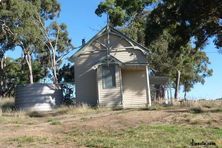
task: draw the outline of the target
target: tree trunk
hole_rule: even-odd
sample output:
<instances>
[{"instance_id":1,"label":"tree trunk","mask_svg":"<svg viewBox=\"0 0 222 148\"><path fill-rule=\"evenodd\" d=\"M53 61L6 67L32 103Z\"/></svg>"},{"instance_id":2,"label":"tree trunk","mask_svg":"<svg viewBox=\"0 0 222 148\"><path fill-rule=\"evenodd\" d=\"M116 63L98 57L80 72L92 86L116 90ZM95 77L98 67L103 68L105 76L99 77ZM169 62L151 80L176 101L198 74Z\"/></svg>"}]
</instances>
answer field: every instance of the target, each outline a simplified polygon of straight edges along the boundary
<instances>
[{"instance_id":1,"label":"tree trunk","mask_svg":"<svg viewBox=\"0 0 222 148\"><path fill-rule=\"evenodd\" d=\"M26 54L25 57L26 62L28 66L29 72L29 76L30 84L33 84L33 75L32 66L32 62L31 55L30 54Z\"/></svg>"},{"instance_id":2,"label":"tree trunk","mask_svg":"<svg viewBox=\"0 0 222 148\"><path fill-rule=\"evenodd\" d=\"M180 82L180 74L181 74L179 70L178 69L177 74L176 84L174 97L177 101L178 99L179 90Z\"/></svg>"},{"instance_id":3,"label":"tree trunk","mask_svg":"<svg viewBox=\"0 0 222 148\"><path fill-rule=\"evenodd\" d=\"M53 68L52 66L53 70L54 80L54 84L57 84L58 83L57 74L57 69L56 65L57 67L56 60L56 53L55 52L57 51L53 50Z\"/></svg>"},{"instance_id":4,"label":"tree trunk","mask_svg":"<svg viewBox=\"0 0 222 148\"><path fill-rule=\"evenodd\" d=\"M3 74L4 64L4 60L3 62L4 58L2 58L0 62L0 73L1 71L0 78L0 97L3 97L3 82L4 84L3 79Z\"/></svg>"},{"instance_id":5,"label":"tree trunk","mask_svg":"<svg viewBox=\"0 0 222 148\"><path fill-rule=\"evenodd\" d=\"M0 62L1 62L1 70L3 70L4 66L4 58L2 58Z\"/></svg>"}]
</instances>

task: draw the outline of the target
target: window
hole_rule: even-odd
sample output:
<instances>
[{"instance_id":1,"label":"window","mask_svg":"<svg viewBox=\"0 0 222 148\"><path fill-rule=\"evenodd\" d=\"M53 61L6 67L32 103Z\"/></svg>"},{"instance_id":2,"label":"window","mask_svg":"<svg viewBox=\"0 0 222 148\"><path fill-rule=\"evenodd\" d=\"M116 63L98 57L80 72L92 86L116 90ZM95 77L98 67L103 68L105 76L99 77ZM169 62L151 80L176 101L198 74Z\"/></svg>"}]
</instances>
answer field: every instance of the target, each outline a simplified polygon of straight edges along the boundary
<instances>
[{"instance_id":1,"label":"window","mask_svg":"<svg viewBox=\"0 0 222 148\"><path fill-rule=\"evenodd\" d=\"M102 79L103 87L104 89L108 88L112 88L116 86L115 77L115 65L106 65L102 66Z\"/></svg>"}]
</instances>

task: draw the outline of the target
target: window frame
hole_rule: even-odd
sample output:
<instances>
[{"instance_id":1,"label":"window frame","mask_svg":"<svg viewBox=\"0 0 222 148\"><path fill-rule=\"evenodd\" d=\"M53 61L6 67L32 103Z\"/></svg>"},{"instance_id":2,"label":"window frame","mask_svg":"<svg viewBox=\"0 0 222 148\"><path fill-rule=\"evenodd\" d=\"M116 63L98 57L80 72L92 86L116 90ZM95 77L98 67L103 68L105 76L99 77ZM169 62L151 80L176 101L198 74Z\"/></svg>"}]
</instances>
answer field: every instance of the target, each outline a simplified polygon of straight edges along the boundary
<instances>
[{"instance_id":1,"label":"window frame","mask_svg":"<svg viewBox=\"0 0 222 148\"><path fill-rule=\"evenodd\" d=\"M108 65L102 65L102 87L103 89L107 89L116 88L116 65L112 64ZM107 79L110 79L107 77L111 77L111 82L109 82L113 84L111 86L107 85L108 81ZM107 73L108 69L110 73L108 74ZM108 76L104 76L106 75L110 75Z\"/></svg>"}]
</instances>

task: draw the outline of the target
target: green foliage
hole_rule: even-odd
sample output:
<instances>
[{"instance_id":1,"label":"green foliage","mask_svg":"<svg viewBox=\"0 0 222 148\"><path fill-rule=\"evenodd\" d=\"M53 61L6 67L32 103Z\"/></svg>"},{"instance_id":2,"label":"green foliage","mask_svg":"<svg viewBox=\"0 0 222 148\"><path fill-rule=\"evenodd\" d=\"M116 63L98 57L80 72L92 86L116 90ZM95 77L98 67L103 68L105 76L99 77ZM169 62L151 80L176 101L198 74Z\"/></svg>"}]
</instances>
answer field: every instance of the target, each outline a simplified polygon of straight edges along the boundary
<instances>
[{"instance_id":1,"label":"green foliage","mask_svg":"<svg viewBox=\"0 0 222 148\"><path fill-rule=\"evenodd\" d=\"M13 59L7 58L8 59L4 59L4 61L2 61L4 64L3 69L0 69L0 96L10 96L14 95L14 90L15 86L18 82L19 81L18 79L20 64L16 63Z\"/></svg>"},{"instance_id":2,"label":"green foliage","mask_svg":"<svg viewBox=\"0 0 222 148\"><path fill-rule=\"evenodd\" d=\"M145 44L145 28L146 22L145 24L147 16L150 13L147 11L145 11L140 14L138 14L138 17L133 20L128 26L121 29L121 31L127 35L134 40L143 45Z\"/></svg>"},{"instance_id":3,"label":"green foliage","mask_svg":"<svg viewBox=\"0 0 222 148\"><path fill-rule=\"evenodd\" d=\"M74 74L75 76L74 71L74 65L66 64L64 65L63 66L63 67L59 69L58 75L58 79L60 83L62 80L63 78L64 80L64 82L74 82L75 81L74 78L75 78Z\"/></svg>"},{"instance_id":4,"label":"green foliage","mask_svg":"<svg viewBox=\"0 0 222 148\"><path fill-rule=\"evenodd\" d=\"M174 32L172 32L172 36L177 36L177 44L182 47L191 41L194 43L196 49L203 48L209 38L214 37L214 43L219 49L222 45L221 27L222 5L221 1L215 0L207 1L209 0L162 0L159 4L151 13L149 21L147 24L148 28L153 28L154 30L150 32L150 38L148 35L146 40L148 44L160 36L165 29L174 26ZM149 29L146 31L149 32Z\"/></svg>"},{"instance_id":5,"label":"green foliage","mask_svg":"<svg viewBox=\"0 0 222 148\"><path fill-rule=\"evenodd\" d=\"M16 60L11 60L11 62L10 63L6 63L6 72L8 75L9 79L16 79L15 84L27 84L29 82L29 78L27 76L29 72L28 68L27 68L26 64L23 59L18 59ZM45 69L42 68L40 62L36 60L35 60L32 62L33 70L34 75L33 73L34 82L38 82L41 78L45 76Z\"/></svg>"},{"instance_id":6,"label":"green foliage","mask_svg":"<svg viewBox=\"0 0 222 148\"><path fill-rule=\"evenodd\" d=\"M68 33L66 24L62 23L63 24L58 24L57 22L53 21L50 25L46 27L46 33L48 37L48 41L47 39L45 40L46 44L44 49L49 49L44 51L46 54L46 58L52 57L53 55L52 51L56 50L55 51L55 58L57 66L59 67L60 63L61 64L63 57L64 54L68 51L73 48L72 43L71 45L71 40ZM53 48L49 46L52 44ZM50 62L47 63L50 64Z\"/></svg>"},{"instance_id":7,"label":"green foliage","mask_svg":"<svg viewBox=\"0 0 222 148\"><path fill-rule=\"evenodd\" d=\"M32 74L37 71L41 71L41 68L37 69L38 66L37 63L31 64L33 60L32 57L37 57L44 68L51 67L52 64L54 68L59 67L59 63L54 61L60 60L58 61L61 62L61 58L62 53L71 48L72 48L71 41L68 36L67 28L65 24L59 24L53 20L59 15L61 10L60 5L57 0L10 0L8 1L2 1L0 4L0 25L2 29L0 29L0 46L2 51L4 52L7 50L13 49L18 46L22 49L24 54L24 58L26 61L28 67L29 73L23 73L30 76L30 82L32 82L31 78ZM34 79L38 79L40 75L36 75ZM49 24L48 26L45 24ZM32 69L32 65L34 66Z\"/></svg>"},{"instance_id":8,"label":"green foliage","mask_svg":"<svg viewBox=\"0 0 222 148\"><path fill-rule=\"evenodd\" d=\"M68 49L72 48L71 41L72 40L68 37L68 33L66 24L62 23L63 24L58 24L58 23L54 21L47 27L48 33L48 35L50 39L51 40L54 47L57 46L57 55L58 53L57 57L61 56L59 54L63 53L63 52L68 50ZM55 38L58 37L58 39Z\"/></svg>"},{"instance_id":9,"label":"green foliage","mask_svg":"<svg viewBox=\"0 0 222 148\"><path fill-rule=\"evenodd\" d=\"M19 63L18 71L17 72L17 76L18 80L17 84L27 84L29 82L29 78L27 76L29 73L28 67L27 67L25 62L24 59L19 59L15 60ZM32 64L33 72L33 80L34 82L38 82L39 80L45 76L46 76L47 70L46 68L42 66L40 61L38 60L33 60Z\"/></svg>"},{"instance_id":10,"label":"green foliage","mask_svg":"<svg viewBox=\"0 0 222 148\"><path fill-rule=\"evenodd\" d=\"M27 76L29 72L29 71L24 60L25 59L17 59L15 60L11 58L6 58L6 60L4 60L4 65L5 65L3 69L0 69L0 82L3 82L0 88L1 96L13 96L14 94L14 89L16 85L21 84L26 84L30 81L29 80ZM46 71L47 70L42 67L40 62L37 60L35 60L32 62L33 70L34 75L33 73L34 82L38 82L41 78L45 76Z\"/></svg>"},{"instance_id":11,"label":"green foliage","mask_svg":"<svg viewBox=\"0 0 222 148\"><path fill-rule=\"evenodd\" d=\"M144 7L148 6L157 0L107 0L103 2L101 2L98 6L98 7L95 12L98 16L101 16L103 13L107 13L109 16L110 21L112 25L117 26L121 26L126 22L133 20L133 19L138 17L138 13L139 14L143 11Z\"/></svg>"},{"instance_id":12,"label":"green foliage","mask_svg":"<svg viewBox=\"0 0 222 148\"><path fill-rule=\"evenodd\" d=\"M158 38L154 40L148 45L147 46L149 50L150 48L151 53L148 59L153 68L157 71L155 75L164 75L168 76L175 82L178 69L181 73L181 83L184 87L184 91L190 91L190 90L194 85L194 84L199 82L203 84L206 77L211 76L213 71L207 67L210 63L208 58L204 52L200 50L196 50L194 54L194 49L188 44L184 46L178 46L178 47L173 43L177 42L177 38L170 33L172 29L166 29Z\"/></svg>"},{"instance_id":13,"label":"green foliage","mask_svg":"<svg viewBox=\"0 0 222 148\"><path fill-rule=\"evenodd\" d=\"M7 29L11 31L10 32L2 29L0 30L1 34L0 38L6 50L14 48L15 46L19 46L23 48L24 52L28 52L32 53L34 51L30 50L39 46L38 45L43 41L41 41L42 37L42 33L38 26L36 26L35 17L40 13L43 17L43 18L47 17L52 17L55 12L54 8L50 9L51 8L46 6L48 5L44 5L46 2L42 0L38 0L34 2L33 3L27 0L19 0L21 1L14 0L10 0L8 1L4 1L0 3L0 20L4 22L8 27ZM53 0L49 0L55 2L57 2ZM42 9L41 6L45 6Z\"/></svg>"}]
</instances>

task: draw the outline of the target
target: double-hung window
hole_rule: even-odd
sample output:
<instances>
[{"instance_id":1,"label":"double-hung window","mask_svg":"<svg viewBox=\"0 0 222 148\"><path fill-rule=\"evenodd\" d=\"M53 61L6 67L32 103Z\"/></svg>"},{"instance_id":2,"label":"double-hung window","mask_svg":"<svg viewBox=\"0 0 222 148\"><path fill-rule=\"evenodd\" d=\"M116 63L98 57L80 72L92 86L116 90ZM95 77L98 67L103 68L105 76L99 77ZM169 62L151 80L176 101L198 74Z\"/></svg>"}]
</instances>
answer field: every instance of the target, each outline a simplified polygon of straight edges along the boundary
<instances>
[{"instance_id":1,"label":"double-hung window","mask_svg":"<svg viewBox=\"0 0 222 148\"><path fill-rule=\"evenodd\" d=\"M102 68L102 79L103 87L104 89L116 87L115 72L115 65L103 65Z\"/></svg>"}]
</instances>

